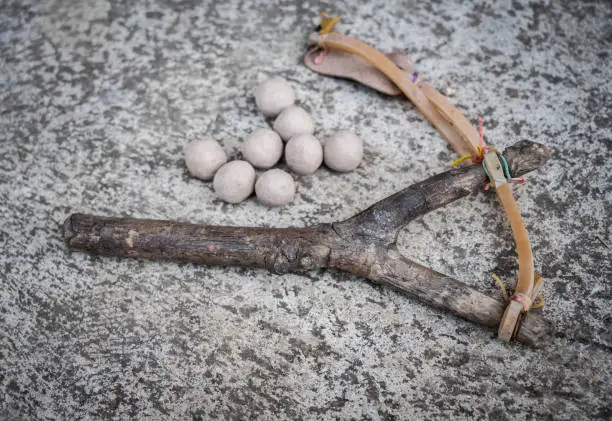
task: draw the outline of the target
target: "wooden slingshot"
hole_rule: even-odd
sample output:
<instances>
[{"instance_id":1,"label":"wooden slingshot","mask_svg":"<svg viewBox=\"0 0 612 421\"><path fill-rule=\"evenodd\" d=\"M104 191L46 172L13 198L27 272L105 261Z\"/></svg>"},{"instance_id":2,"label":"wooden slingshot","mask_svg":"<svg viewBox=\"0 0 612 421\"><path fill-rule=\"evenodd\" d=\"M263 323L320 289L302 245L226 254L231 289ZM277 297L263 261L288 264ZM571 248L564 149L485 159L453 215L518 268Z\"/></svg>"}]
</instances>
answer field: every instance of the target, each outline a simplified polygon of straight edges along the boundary
<instances>
[{"instance_id":1,"label":"wooden slingshot","mask_svg":"<svg viewBox=\"0 0 612 421\"><path fill-rule=\"evenodd\" d=\"M315 46L355 54L378 69L396 85L442 133L455 149L475 163L484 163L455 168L408 187L344 221L301 228L270 228L211 226L168 221L116 218L79 214L69 216L64 225L64 238L69 249L99 255L191 262L199 264L264 268L274 273L301 272L322 268L342 270L390 287L483 326L498 327L499 336L506 340L514 339L536 347L545 345L550 337L550 326L540 315L529 310L542 284L535 279L530 245L508 181L540 167L549 159L550 153L544 145L528 141L516 143L501 154L487 146L459 111L428 84L415 77L410 78L385 55L362 43L333 32L337 20L323 15L320 31L309 38ZM411 220L465 196L482 187L487 181L495 188L510 220L519 253L519 279L514 295L505 303L481 293L462 282L427 268L402 256L395 246L398 231Z\"/></svg>"}]
</instances>

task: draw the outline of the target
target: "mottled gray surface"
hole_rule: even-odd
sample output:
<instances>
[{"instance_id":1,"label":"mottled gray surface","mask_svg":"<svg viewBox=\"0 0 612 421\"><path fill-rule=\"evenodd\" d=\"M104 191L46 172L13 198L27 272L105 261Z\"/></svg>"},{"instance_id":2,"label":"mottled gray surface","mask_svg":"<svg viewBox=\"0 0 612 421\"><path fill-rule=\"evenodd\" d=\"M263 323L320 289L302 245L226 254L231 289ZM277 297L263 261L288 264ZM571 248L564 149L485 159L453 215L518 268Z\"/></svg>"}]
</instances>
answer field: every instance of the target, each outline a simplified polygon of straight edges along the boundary
<instances>
[{"instance_id":1,"label":"mottled gray surface","mask_svg":"<svg viewBox=\"0 0 612 421\"><path fill-rule=\"evenodd\" d=\"M243 1L226 4L202 1L12 1L0 2L0 286L0 417L8 419L209 419L214 418L349 419L609 419L611 415L611 194L612 8L609 2L482 2L458 6L452 1L378 1L363 5L290 1L267 5ZM300 63L305 39L320 9L346 16L339 29L384 49L404 49L412 55L425 78L449 95L472 120L483 114L488 138L500 149L524 137L544 143L553 150L553 162L516 190L533 241L538 270L546 279L544 312L561 334L548 350L499 343L489 331L343 273L323 271L305 276L275 276L262 271L92 257L65 251L59 224L74 211L223 224L298 226L348 217L374 201L448 167L455 155L405 99L384 97L358 85L313 74ZM312 110L321 136L346 127L360 132L366 144L366 158L357 172L338 175L324 170L298 180L298 199L288 208L269 210L253 200L233 207L216 201L210 184L189 177L181 159L182 145L207 134L219 139L230 154L237 157L242 139L256 126L266 124L252 101L252 87L271 74L289 78L302 105ZM490 272L511 282L517 272L512 237L493 195L481 193L418 220L401 233L401 248L408 256L499 297Z\"/></svg>"}]
</instances>

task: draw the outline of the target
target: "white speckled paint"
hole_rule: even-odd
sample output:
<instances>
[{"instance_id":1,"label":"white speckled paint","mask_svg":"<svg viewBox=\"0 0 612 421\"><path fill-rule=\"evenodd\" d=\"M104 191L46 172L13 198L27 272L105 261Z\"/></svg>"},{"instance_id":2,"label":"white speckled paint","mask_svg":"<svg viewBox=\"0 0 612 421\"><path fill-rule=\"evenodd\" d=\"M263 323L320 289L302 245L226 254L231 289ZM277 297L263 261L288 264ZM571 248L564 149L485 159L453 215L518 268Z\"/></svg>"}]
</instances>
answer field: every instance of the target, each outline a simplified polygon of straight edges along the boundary
<instances>
[{"instance_id":1,"label":"white speckled paint","mask_svg":"<svg viewBox=\"0 0 612 421\"><path fill-rule=\"evenodd\" d=\"M0 417L10 419L435 419L610 419L611 384L610 246L612 72L610 68L610 2L514 2L394 1L349 2L148 0L36 1L3 1L0 16L0 395ZM553 160L516 191L534 246L537 270L546 278L544 315L564 334L545 351L497 342L492 332L430 308L410 298L335 271L279 276L260 271L102 258L66 253L60 224L72 211L218 224L260 226L299 226L341 219L414 182L445 170L455 157L440 136L402 99L385 97L357 84L316 75L300 64L306 38L320 10L345 16L337 28L385 50L407 50L423 76L451 98L472 121L483 114L487 139L501 150L522 137L547 144L553 150ZM260 82L278 74L293 85L300 105L313 114L319 139L346 127L362 135L366 156L357 171L340 175L321 168L313 176L297 178L298 194L290 206L271 209L252 199L234 207L216 199L211 184L190 177L183 163L182 146L207 135L219 140L232 159L239 157L242 141L255 127L268 124L255 105L251 92ZM402 231L399 248L409 257L458 278L493 296L500 294L489 275L494 272L511 283L517 269L511 235L492 193L481 193L425 216Z\"/></svg>"}]
</instances>

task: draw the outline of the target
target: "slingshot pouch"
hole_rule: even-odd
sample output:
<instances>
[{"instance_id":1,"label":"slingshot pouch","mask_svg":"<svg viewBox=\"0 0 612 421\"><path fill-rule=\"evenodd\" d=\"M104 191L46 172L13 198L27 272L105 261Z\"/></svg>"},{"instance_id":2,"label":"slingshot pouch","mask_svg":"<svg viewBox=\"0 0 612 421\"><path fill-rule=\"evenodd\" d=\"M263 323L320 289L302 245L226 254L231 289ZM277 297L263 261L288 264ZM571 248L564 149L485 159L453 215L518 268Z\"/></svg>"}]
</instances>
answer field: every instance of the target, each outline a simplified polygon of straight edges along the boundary
<instances>
[{"instance_id":1,"label":"slingshot pouch","mask_svg":"<svg viewBox=\"0 0 612 421\"><path fill-rule=\"evenodd\" d=\"M320 48L313 48L306 53L304 57L304 62L306 66L314 72L330 76L352 80L358 82L386 95L397 96L402 94L398 87L390 80L377 68L356 55L336 50L327 50L324 54ZM412 60L405 54L397 52L389 52L384 54L400 69L404 71L409 75L413 75L414 69Z\"/></svg>"}]
</instances>

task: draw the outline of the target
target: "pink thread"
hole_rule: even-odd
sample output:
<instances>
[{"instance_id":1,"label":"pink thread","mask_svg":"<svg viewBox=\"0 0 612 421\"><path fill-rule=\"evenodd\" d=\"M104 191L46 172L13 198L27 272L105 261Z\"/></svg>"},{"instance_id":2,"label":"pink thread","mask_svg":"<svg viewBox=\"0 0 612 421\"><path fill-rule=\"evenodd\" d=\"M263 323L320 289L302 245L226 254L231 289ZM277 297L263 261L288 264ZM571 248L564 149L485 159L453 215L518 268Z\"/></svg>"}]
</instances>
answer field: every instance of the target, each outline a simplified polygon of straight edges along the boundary
<instances>
[{"instance_id":1,"label":"pink thread","mask_svg":"<svg viewBox=\"0 0 612 421\"><path fill-rule=\"evenodd\" d=\"M488 151L495 150L492 147L484 144L483 127L483 120L482 116L478 116L479 130L479 136L478 155L473 155L471 159L473 163L480 163L484 160L484 156Z\"/></svg>"},{"instance_id":2,"label":"pink thread","mask_svg":"<svg viewBox=\"0 0 612 421\"><path fill-rule=\"evenodd\" d=\"M527 179L523 176L516 178L512 178L508 179L508 182L515 184L523 184L527 182Z\"/></svg>"},{"instance_id":3,"label":"pink thread","mask_svg":"<svg viewBox=\"0 0 612 421\"><path fill-rule=\"evenodd\" d=\"M314 64L319 65L322 63L324 58L327 53L327 49L323 47L317 56L315 56L314 61L313 59Z\"/></svg>"},{"instance_id":4,"label":"pink thread","mask_svg":"<svg viewBox=\"0 0 612 421\"><path fill-rule=\"evenodd\" d=\"M510 297L510 301L517 301L522 306L523 310L523 311L527 311L530 309L531 305L531 303L529 303L529 304L525 302L524 297L518 294L516 294Z\"/></svg>"}]
</instances>

